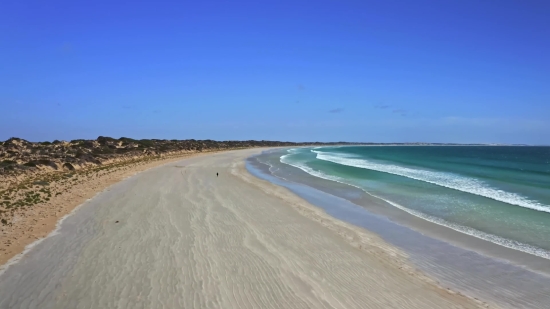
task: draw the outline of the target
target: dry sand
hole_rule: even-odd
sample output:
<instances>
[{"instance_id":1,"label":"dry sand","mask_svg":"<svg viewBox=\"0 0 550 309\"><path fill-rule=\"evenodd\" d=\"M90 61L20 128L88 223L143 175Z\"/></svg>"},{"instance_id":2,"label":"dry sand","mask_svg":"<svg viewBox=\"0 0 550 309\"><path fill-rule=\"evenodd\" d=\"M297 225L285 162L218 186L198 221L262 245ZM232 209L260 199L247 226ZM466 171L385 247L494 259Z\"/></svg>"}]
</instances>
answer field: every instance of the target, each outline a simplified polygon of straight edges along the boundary
<instances>
[{"instance_id":1,"label":"dry sand","mask_svg":"<svg viewBox=\"0 0 550 309\"><path fill-rule=\"evenodd\" d=\"M245 171L243 159L259 150L241 150L183 160L146 171L112 186L88 202L65 221L56 235L48 238L32 248L18 263L11 266L0 277L0 308L479 308L487 305L442 288L410 266L405 254L388 245L372 233L336 220L284 189L255 178Z\"/></svg>"},{"instance_id":2,"label":"dry sand","mask_svg":"<svg viewBox=\"0 0 550 309\"><path fill-rule=\"evenodd\" d=\"M53 172L48 175L41 175L39 179L47 179L50 184L46 187L51 193L49 200L40 202L30 207L20 207L13 211L8 225L0 224L0 266L22 252L26 246L46 236L54 230L58 221L84 202L113 184L142 171L165 164L187 158L206 154L208 153L189 153L187 154L180 154L174 157L154 158L145 158L140 160L125 162L120 162L102 167L77 171L73 173L66 172L62 173ZM26 193L31 191L36 192L43 187L36 185L19 191L14 195L20 198L24 198ZM51 176L73 174L70 178L62 177L56 181L50 181Z\"/></svg>"}]
</instances>

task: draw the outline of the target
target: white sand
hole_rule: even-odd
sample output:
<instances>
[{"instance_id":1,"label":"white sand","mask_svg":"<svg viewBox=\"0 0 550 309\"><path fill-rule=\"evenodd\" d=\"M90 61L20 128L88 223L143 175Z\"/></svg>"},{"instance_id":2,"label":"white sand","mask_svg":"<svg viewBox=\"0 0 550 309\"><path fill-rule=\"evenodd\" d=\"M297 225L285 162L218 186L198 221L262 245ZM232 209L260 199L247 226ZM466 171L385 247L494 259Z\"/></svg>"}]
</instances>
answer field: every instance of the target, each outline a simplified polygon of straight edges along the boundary
<instances>
[{"instance_id":1,"label":"white sand","mask_svg":"<svg viewBox=\"0 0 550 309\"><path fill-rule=\"evenodd\" d=\"M284 189L253 177L244 170L243 158L259 150L243 150L188 159L144 172L113 186L86 204L64 222L58 234L38 244L18 263L7 269L0 277L0 308L475 308L482 305L463 296L439 288L409 266L404 255L368 232L335 220Z\"/></svg>"}]
</instances>

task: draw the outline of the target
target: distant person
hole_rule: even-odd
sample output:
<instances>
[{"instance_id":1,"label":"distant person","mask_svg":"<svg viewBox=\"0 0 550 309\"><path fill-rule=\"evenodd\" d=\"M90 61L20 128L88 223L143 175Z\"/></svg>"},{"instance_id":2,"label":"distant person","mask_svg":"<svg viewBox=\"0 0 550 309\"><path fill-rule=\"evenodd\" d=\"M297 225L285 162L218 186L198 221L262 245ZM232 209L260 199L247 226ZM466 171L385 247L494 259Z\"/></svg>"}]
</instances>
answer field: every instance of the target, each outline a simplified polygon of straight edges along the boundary
<instances>
[{"instance_id":1,"label":"distant person","mask_svg":"<svg viewBox=\"0 0 550 309\"><path fill-rule=\"evenodd\" d=\"M218 177L218 173L216 173L217 178Z\"/></svg>"}]
</instances>

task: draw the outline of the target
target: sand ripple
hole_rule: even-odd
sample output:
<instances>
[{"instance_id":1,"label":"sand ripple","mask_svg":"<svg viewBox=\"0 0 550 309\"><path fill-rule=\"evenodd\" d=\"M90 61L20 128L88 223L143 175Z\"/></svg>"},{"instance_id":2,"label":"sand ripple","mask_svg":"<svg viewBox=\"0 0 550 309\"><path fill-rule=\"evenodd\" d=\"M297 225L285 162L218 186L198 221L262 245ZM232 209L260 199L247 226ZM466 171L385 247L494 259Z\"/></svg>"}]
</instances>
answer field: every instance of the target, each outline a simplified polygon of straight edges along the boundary
<instances>
[{"instance_id":1,"label":"sand ripple","mask_svg":"<svg viewBox=\"0 0 550 309\"><path fill-rule=\"evenodd\" d=\"M250 150L190 159L145 172L114 186L91 201L64 223L59 235L47 239L38 245L23 259L0 276L0 308L475 308L482 305L457 294L436 287L406 264L406 256L384 243L377 237L334 220L282 189L253 178L243 172L241 158L250 154Z\"/></svg>"}]
</instances>

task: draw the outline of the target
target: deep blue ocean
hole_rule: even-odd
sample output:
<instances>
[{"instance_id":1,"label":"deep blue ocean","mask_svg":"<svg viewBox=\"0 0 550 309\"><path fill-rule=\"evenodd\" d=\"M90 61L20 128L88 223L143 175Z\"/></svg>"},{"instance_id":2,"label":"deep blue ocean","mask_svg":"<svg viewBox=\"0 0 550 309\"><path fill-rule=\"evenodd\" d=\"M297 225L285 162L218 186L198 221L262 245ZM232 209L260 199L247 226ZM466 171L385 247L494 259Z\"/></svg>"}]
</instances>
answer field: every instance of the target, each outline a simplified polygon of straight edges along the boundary
<instances>
[{"instance_id":1,"label":"deep blue ocean","mask_svg":"<svg viewBox=\"0 0 550 309\"><path fill-rule=\"evenodd\" d=\"M395 207L415 216L494 243L542 257L550 259L550 147L474 146L345 146L333 147L299 148L273 152L259 157L259 161L267 165L274 175L293 181L306 181L299 174L305 172L311 177L329 180L342 191L347 187L351 190L359 189L373 198L385 201L386 207Z\"/></svg>"}]
</instances>

